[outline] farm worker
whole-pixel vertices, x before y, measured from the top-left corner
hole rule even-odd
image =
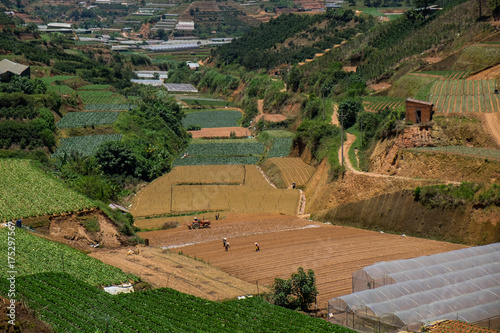
[[[255,242],[256,253],[258,251],[260,251],[260,248],[257,242]]]
[[[225,247],[227,242],[226,238],[223,238],[223,247]]]
[[[224,246],[225,247],[225,251],[227,252],[229,248],[229,244],[227,241]]]
[[[295,189],[296,187],[296,185],[294,181],[292,184],[292,189]]]
[[[197,222],[198,221],[197,217],[194,217],[194,221]]]

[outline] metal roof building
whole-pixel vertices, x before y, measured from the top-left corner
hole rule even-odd
[[[24,76],[29,78],[30,76],[30,67],[28,66],[13,62],[9,60],[5,59],[3,59],[0,63],[0,81],[9,81],[12,76],[15,75]]]
[[[169,83],[165,83],[165,85],[168,91],[171,92],[192,92],[197,93],[198,91],[193,85],[189,84],[181,84]]]

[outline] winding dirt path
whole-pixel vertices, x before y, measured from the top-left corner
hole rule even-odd
[[[346,132],[347,140],[343,143],[344,149],[344,161],[346,169],[351,172],[355,174],[364,175],[372,177],[392,179],[412,180],[412,181],[417,179],[408,177],[389,175],[375,173],[369,172],[365,172],[354,169],[349,159],[348,152],[353,143],[356,139],[355,135]],[[444,184],[452,184],[459,185],[461,182],[449,181],[443,181]],[[338,154],[340,162],[342,159],[342,148],[340,148]],[[421,181],[424,179],[418,179]],[[436,181],[434,180],[429,180],[430,181]]]
[[[491,133],[492,137],[494,138],[497,145],[500,149],[500,113],[484,113],[484,117],[486,121],[486,130]]]

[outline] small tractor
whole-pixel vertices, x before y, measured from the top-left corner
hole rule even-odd
[[[210,220],[204,218],[201,220],[196,219],[198,218],[194,218],[194,220],[190,223],[187,224],[188,228],[191,229],[199,229],[201,225],[202,228],[209,228],[211,223]]]

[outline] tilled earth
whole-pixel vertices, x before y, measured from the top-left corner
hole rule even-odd
[[[140,233],[141,237],[148,239],[152,246],[166,247],[203,260],[238,278],[255,285],[271,285],[276,277],[287,278],[300,267],[314,270],[317,279],[318,295],[318,308],[326,308],[327,302],[330,298],[350,293],[352,288],[351,279],[352,273],[366,266],[377,262],[411,258],[459,249],[465,247],[461,245],[358,229],[319,223],[290,216],[274,214],[253,214],[251,215],[234,215],[213,223],[211,228],[195,230],[188,230],[185,226],[175,229]],[[224,236],[230,244],[229,251],[225,251],[221,243]],[[255,241],[260,245],[260,252],[255,251]]]

